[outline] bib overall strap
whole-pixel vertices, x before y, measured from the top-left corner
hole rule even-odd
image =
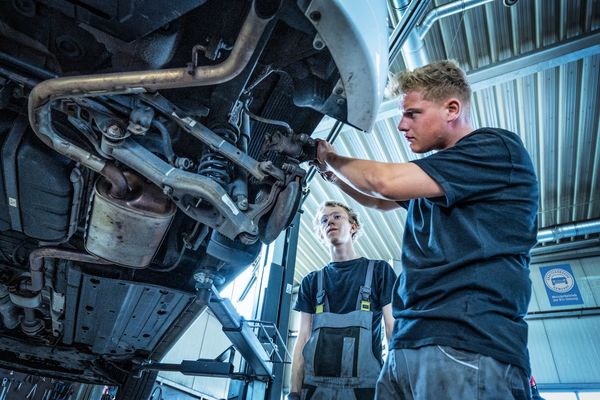
[[[325,291],[323,282],[324,276],[324,270],[322,269],[317,272],[317,282],[318,288],[317,286],[316,303],[315,312],[316,314],[324,312],[329,312],[329,308],[328,299]]]
[[[374,267],[374,260],[369,260],[364,285],[360,287],[357,302],[357,310],[366,311],[371,311],[371,304],[370,299],[372,291],[371,290],[371,284],[373,275]]]

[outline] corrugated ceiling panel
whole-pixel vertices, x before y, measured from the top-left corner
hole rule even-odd
[[[600,55],[583,59],[582,86],[580,92],[579,102],[580,106],[579,113],[579,138],[576,152],[577,164],[577,179],[575,188],[575,197],[574,204],[578,205],[577,210],[574,210],[573,216],[574,220],[592,219],[600,215],[600,177],[599,173],[600,167],[600,140],[599,136],[600,130]]]

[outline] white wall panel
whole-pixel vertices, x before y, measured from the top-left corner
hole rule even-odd
[[[532,265],[531,274],[533,293],[529,311],[532,319],[528,320],[529,326],[529,348],[533,375],[540,384],[549,383],[553,384],[600,383],[600,310],[594,310],[599,307],[600,291],[600,257],[592,257]],[[570,264],[584,303],[580,305],[551,306],[547,295],[539,268],[543,266]],[[539,311],[549,312],[584,309],[593,314],[575,313],[565,317],[559,317],[555,314],[534,314]]]
[[[598,340],[600,329],[600,315],[581,318],[564,318],[548,319],[543,321],[550,346],[548,350],[552,354],[558,374],[559,380],[552,383],[600,383],[600,344]],[[547,382],[545,376],[542,382]]]
[[[208,309],[194,322],[188,330],[168,353],[162,361],[165,363],[179,363],[183,360],[193,360],[201,358],[209,359],[213,359],[224,351],[231,343],[222,331],[222,326]],[[229,379],[182,375],[184,374],[176,372],[162,372],[158,375],[164,380],[171,381],[190,389],[199,394],[205,396],[209,396],[217,399],[226,398],[229,386]]]
[[[550,344],[546,332],[546,328],[543,320],[534,320],[528,322],[529,328],[529,344],[528,344],[530,356],[532,373],[536,380],[541,383],[546,382],[559,382],[559,377],[558,372],[552,351],[550,351]]]
[[[596,305],[600,305],[600,257],[581,259],[581,267],[587,278],[586,280],[588,284],[592,294],[593,299]]]

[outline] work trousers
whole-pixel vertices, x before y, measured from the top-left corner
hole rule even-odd
[[[445,346],[430,345],[414,349],[394,349],[390,350],[378,380],[376,390],[376,400],[390,400],[394,399],[411,400],[531,400],[529,377],[522,368],[500,362],[490,357]]]

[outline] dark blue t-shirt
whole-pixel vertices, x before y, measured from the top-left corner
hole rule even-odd
[[[403,242],[402,261],[403,269],[393,301],[396,323],[391,348],[414,348],[433,344],[446,345],[492,357],[500,361],[518,366],[529,372],[529,359],[527,349],[527,325],[523,318],[526,314],[531,294],[531,283],[529,277],[529,251],[536,242],[537,227],[538,185],[530,157],[516,134],[501,129],[483,128],[473,132],[463,138],[454,146],[414,162],[443,188],[445,197],[417,199],[402,203],[408,210]]]
[[[341,262],[330,262],[324,269],[323,285],[328,297],[330,312],[340,314],[344,314],[357,310],[357,302],[360,286],[364,285],[369,260],[363,258]],[[381,331],[382,307],[391,303],[393,287],[396,278],[396,274],[387,262],[380,260],[375,260],[371,290],[371,309],[373,313],[372,323],[373,343],[373,352],[376,358],[381,361]],[[302,280],[294,310],[311,314],[315,314],[317,286],[317,271],[313,271]]]

